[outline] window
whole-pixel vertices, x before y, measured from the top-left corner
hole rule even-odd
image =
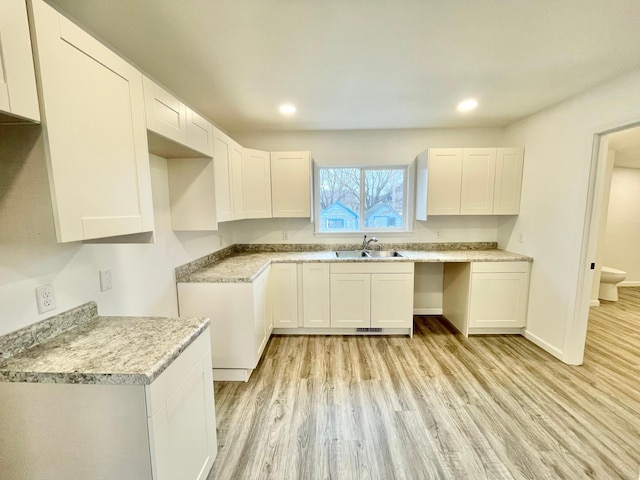
[[[317,231],[322,232],[396,231],[406,231],[407,167],[318,167],[318,190],[319,219],[317,223]]]

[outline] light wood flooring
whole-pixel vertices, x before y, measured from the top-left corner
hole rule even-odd
[[[568,367],[520,336],[485,336],[466,339],[455,332],[441,317],[415,317],[416,333],[413,337],[273,336],[259,366],[248,383],[215,382],[219,453],[208,479],[226,480],[275,479],[382,479],[623,479],[638,480],[640,469],[640,288],[623,288],[620,303],[604,302],[601,307],[592,308],[584,366]]]

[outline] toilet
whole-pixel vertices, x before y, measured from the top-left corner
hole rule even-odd
[[[613,301],[618,301],[618,284],[626,278],[627,272],[609,267],[603,266],[601,270],[599,293],[598,297],[602,300]]]

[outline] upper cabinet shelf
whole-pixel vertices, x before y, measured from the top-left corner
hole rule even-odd
[[[25,0],[1,0],[0,5],[0,123],[15,123],[27,121],[39,122],[40,118],[33,60]]]
[[[519,214],[523,163],[523,148],[434,148],[421,153],[417,158],[416,220],[425,220],[430,215],[515,215]]]
[[[149,152],[168,158],[213,157],[213,126],[170,93],[146,77],[143,77],[144,92],[147,128],[149,135]]]
[[[41,0],[30,0],[30,9],[36,62],[40,80],[39,84],[43,115],[42,124],[56,230],[59,243],[107,237],[154,231],[153,208],[145,119],[142,74],[135,68]]]

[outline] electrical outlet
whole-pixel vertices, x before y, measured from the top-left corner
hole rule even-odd
[[[524,243],[524,234],[523,232],[519,232],[518,235],[518,242],[520,243]]]
[[[56,299],[54,286],[50,284],[36,288],[37,307],[39,313],[42,313],[50,311],[56,308],[57,304]]]
[[[283,231],[282,234],[282,240],[284,241],[288,241],[289,236],[288,235],[288,231]]]
[[[106,269],[104,270],[100,270],[99,272],[100,284],[100,290],[102,291],[106,291],[111,289],[112,287],[112,278],[111,271],[110,269]]]

